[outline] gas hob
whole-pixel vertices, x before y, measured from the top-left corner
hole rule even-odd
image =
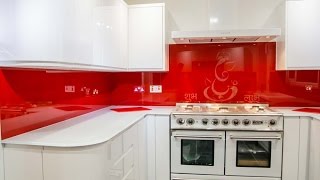
[[[193,104],[185,103],[177,103],[176,108],[171,115],[171,129],[193,129],[216,130],[241,130],[264,131],[283,131],[283,116],[282,114],[272,110],[265,104],[213,104],[191,103]]]

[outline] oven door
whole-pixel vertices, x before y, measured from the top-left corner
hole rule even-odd
[[[176,131],[172,131],[171,142],[171,172],[174,173],[197,174],[205,174],[224,175],[224,164],[225,142],[225,131]]]
[[[237,176],[249,176],[272,177],[281,177],[282,157],[282,132],[242,132],[237,131],[233,132],[226,132],[226,175]]]

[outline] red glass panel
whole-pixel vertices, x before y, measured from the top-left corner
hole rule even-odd
[[[185,45],[170,45],[170,59],[169,72],[134,72],[114,73],[70,72],[6,69],[0,69],[0,108],[2,132],[2,139],[10,137],[61,121],[111,105],[153,105],[158,106],[173,105],[177,102],[211,102],[234,103],[267,103],[273,106],[293,106],[297,107],[320,106],[320,100],[319,71],[275,71],[276,55],[276,43],[240,43],[238,44],[207,44]],[[150,93],[150,85],[162,85],[162,93]],[[65,86],[75,86],[75,93],[65,92]]]

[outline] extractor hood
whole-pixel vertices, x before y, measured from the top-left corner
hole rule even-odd
[[[172,39],[178,44],[191,44],[214,43],[236,43],[259,42],[268,42],[275,41],[281,34],[281,28],[273,28],[271,29],[250,29],[228,30],[220,30],[198,31],[173,31],[171,35]]]

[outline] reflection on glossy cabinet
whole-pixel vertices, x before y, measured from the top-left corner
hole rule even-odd
[[[165,4],[144,4],[142,5],[137,5],[129,6],[129,64],[129,71],[163,71],[168,70],[168,59],[167,55],[168,52],[166,43],[165,22]]]
[[[13,145],[5,145],[4,153],[5,171],[5,180],[43,180],[42,154],[42,152],[43,148],[41,147],[25,146]]]
[[[320,1],[316,0],[309,0],[295,1],[291,0],[286,2],[287,4],[287,22],[286,52],[286,59],[278,59],[278,64],[282,64],[278,69],[298,70],[303,69],[320,69],[320,55],[318,51],[318,47],[320,46],[320,23],[319,25],[320,12],[318,7],[320,6]]]

